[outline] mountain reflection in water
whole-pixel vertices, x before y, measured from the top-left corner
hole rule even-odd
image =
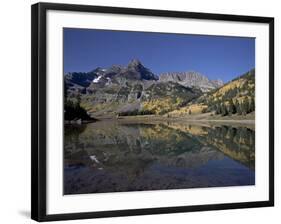
[[[250,185],[255,185],[255,133],[254,128],[239,125],[233,126],[225,125],[169,123],[151,124],[140,123],[134,124],[115,121],[102,121],[94,123],[76,126],[65,126],[64,153],[64,194],[96,193],[101,192],[114,192],[150,190],[177,189]]]

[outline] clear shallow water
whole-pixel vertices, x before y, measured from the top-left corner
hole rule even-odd
[[[255,133],[254,128],[243,126],[218,125],[202,124],[198,125],[183,123],[171,123],[147,124],[141,123],[135,124],[112,121],[104,121],[83,125],[65,127],[64,152],[64,194],[111,192],[149,190],[178,189],[208,187],[255,185]]]

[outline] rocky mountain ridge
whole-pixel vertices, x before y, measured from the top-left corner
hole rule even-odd
[[[113,65],[108,68],[101,68],[99,67],[89,72],[77,72],[69,73],[65,74],[65,82],[67,86],[88,87],[92,84],[98,84],[102,85],[113,82],[113,83],[124,84],[124,81],[154,81],[167,83],[168,82],[172,82],[177,83],[185,87],[191,87],[197,88],[204,92],[208,92],[209,91],[217,88],[223,85],[223,81],[219,79],[217,80],[210,80],[205,76],[197,72],[192,71],[186,72],[170,72],[161,74],[158,76],[151,72],[148,68],[144,67],[140,61],[134,58],[127,66]]]
[[[224,84],[222,80],[218,79],[219,80],[210,80],[205,76],[197,72],[191,71],[189,72],[176,72],[160,74],[159,77],[159,81],[162,82],[169,82],[169,81],[178,83],[186,87],[196,87],[200,89],[201,91],[206,92],[217,88],[223,85]]]
[[[141,114],[164,114],[170,111],[174,110],[187,104],[204,93],[213,90],[222,85],[222,81],[218,80],[210,80],[205,76],[195,72],[172,73],[164,74],[157,76],[147,68],[138,60],[134,59],[126,66],[114,65],[108,68],[97,68],[89,72],[76,72],[64,74],[64,88],[66,101],[78,101],[92,116],[102,116],[110,114],[132,115]]]

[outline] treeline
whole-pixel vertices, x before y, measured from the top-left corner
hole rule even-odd
[[[254,111],[255,111],[255,102],[254,98],[249,99],[247,96],[243,101],[239,102],[238,100],[233,100],[231,99],[227,105],[223,102],[215,104],[213,109],[217,115],[218,114],[219,114],[223,116],[235,114],[241,115],[245,115]]]
[[[146,110],[140,110],[142,111],[137,110],[133,110],[131,111],[123,111],[118,113],[118,116],[129,116],[144,115],[149,115],[156,114],[152,111]]]
[[[84,120],[92,120],[94,119],[90,117],[85,109],[80,105],[80,101],[78,100],[75,102],[74,102],[70,100],[66,100],[64,104],[64,120],[75,120],[79,119]]]
[[[250,80],[254,82],[255,80],[255,68],[254,68],[249,71],[240,76],[237,77],[231,80],[233,81],[243,78],[247,78],[245,79]]]
[[[220,147],[220,150],[225,153],[225,155],[229,156],[234,159],[251,168],[251,169],[255,169],[255,131],[246,127],[235,127],[227,126],[221,125],[223,126],[212,128],[206,129],[208,134],[206,136],[206,141],[215,146],[217,146],[218,139],[224,139],[224,147]],[[243,147],[241,147],[241,142],[243,142]]]

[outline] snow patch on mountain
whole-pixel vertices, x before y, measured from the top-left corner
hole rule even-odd
[[[93,79],[93,83],[98,83],[102,77],[103,76],[98,76],[97,78]]]

